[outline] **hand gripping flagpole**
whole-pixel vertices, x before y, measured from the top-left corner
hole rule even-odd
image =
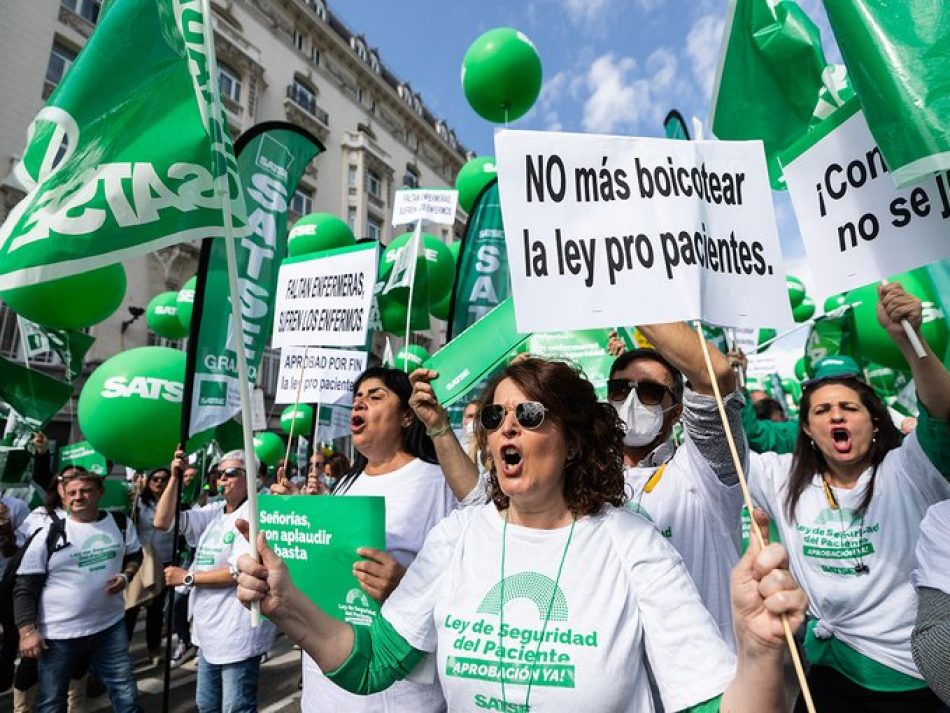
[[[765,539],[754,521],[754,508],[745,473],[738,453],[730,426],[714,369],[708,345],[704,336],[701,323],[697,320],[694,324],[701,346],[708,374],[710,379],[725,433],[727,442],[734,464],[745,504],[752,522],[751,531],[761,549],[766,546]],[[810,690],[787,615],[783,613],[781,619],[786,641],[796,673],[806,707],[809,713],[816,713]]]

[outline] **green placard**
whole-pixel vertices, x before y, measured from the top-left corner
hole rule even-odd
[[[266,535],[270,545],[287,565],[297,587],[327,614],[347,623],[368,626],[379,611],[379,604],[364,591],[352,572],[353,564],[361,559],[355,551],[362,546],[385,550],[385,499],[377,496],[352,496],[345,497],[297,495],[291,496],[261,495],[258,500],[260,529]]]
[[[62,447],[59,452],[60,468],[70,465],[82,467],[88,471],[96,474],[105,476],[107,472],[106,458],[95,450],[86,440]]]
[[[123,480],[113,479],[103,479],[104,492],[99,501],[99,509],[113,512],[118,511],[123,512],[127,515],[131,513],[131,488],[129,484]]]
[[[0,484],[8,485],[13,484],[20,484],[29,481],[31,473],[29,468],[30,454],[23,448],[0,447]]]

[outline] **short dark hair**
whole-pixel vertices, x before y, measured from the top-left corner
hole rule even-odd
[[[675,402],[679,404],[682,400],[684,389],[684,379],[682,373],[677,369],[657,350],[650,348],[638,348],[626,352],[615,359],[611,366],[609,378],[613,378],[616,373],[626,368],[629,364],[638,359],[650,359],[664,366],[669,373],[673,384],[671,391]]]
[[[623,428],[616,411],[611,405],[598,401],[593,385],[574,367],[566,363],[535,358],[527,358],[511,364],[489,382],[480,400],[480,410],[493,403],[495,391],[504,379],[511,379],[528,398],[542,403],[547,410],[545,416],[559,428],[571,454],[564,467],[564,497],[568,507],[575,515],[595,514],[607,503],[620,507],[624,501],[623,452]],[[489,495],[498,509],[506,509],[509,503],[508,497],[500,488],[493,460],[488,449],[488,434],[479,422],[475,430],[482,462],[489,471]]]
[[[776,412],[783,416],[785,415],[785,411],[777,400],[767,397],[757,401],[753,405],[754,412],[757,420],[770,420]]]

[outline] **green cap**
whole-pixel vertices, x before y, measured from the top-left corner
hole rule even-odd
[[[851,357],[844,355],[827,356],[820,360],[816,365],[814,375],[810,382],[815,382],[831,378],[852,376],[860,379],[862,376],[862,372],[857,362]]]

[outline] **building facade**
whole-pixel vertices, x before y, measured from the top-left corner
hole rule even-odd
[[[358,238],[371,238],[385,245],[401,230],[390,225],[395,190],[405,187],[451,187],[458,171],[470,154],[447,125],[431,113],[409,83],[392,72],[366,38],[349,28],[324,0],[213,0],[212,6],[220,89],[233,139],[258,122],[280,120],[296,124],[317,136],[327,149],[311,163],[292,201],[290,221],[310,212],[330,212],[346,221]],[[28,126],[96,28],[101,0],[34,0],[5,4],[0,17],[0,137],[0,223],[25,193],[12,173],[25,145]],[[125,262],[128,288],[124,302],[114,315],[89,330],[97,340],[89,354],[86,374],[113,354],[133,347],[162,342],[134,315],[160,292],[179,289],[196,271],[199,245],[183,244]],[[0,354],[14,359],[19,355],[15,316],[4,306],[0,306]],[[52,430],[61,442],[77,439],[73,402]],[[268,353],[261,369],[261,386],[270,397],[276,381],[276,356]],[[444,325],[433,319],[433,328],[413,339],[432,350],[444,341]],[[445,243],[458,239],[464,226],[462,215],[453,228],[443,227],[439,236]],[[57,373],[56,365],[40,363],[39,367]],[[380,353],[383,344],[376,338],[373,351]]]

